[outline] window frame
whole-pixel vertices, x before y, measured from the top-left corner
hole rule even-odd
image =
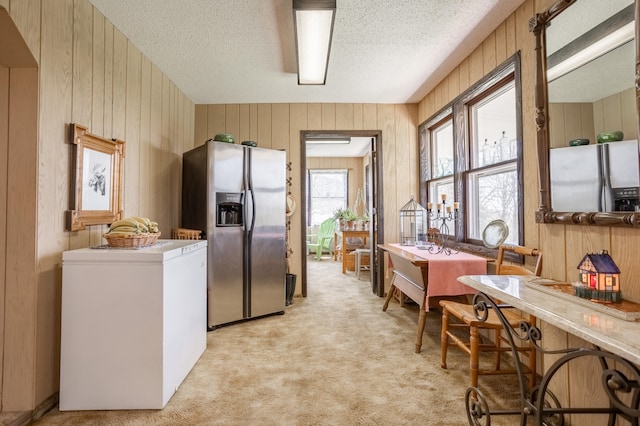
[[[468,199],[471,195],[472,187],[471,182],[472,176],[487,175],[505,173],[508,168],[515,168],[518,194],[518,199],[516,203],[516,220],[519,225],[518,232],[515,239],[517,244],[522,244],[523,231],[523,214],[522,210],[523,192],[522,180],[518,178],[521,167],[518,163],[518,157],[522,155],[520,146],[522,130],[521,125],[521,117],[518,113],[521,109],[518,87],[515,72],[495,79],[493,84],[484,90],[478,92],[464,103],[466,124],[468,130],[466,134],[469,152],[468,168],[464,173],[466,197],[465,222],[466,242],[482,245],[482,239],[471,235],[472,227],[469,218],[476,213],[477,204]],[[509,87],[513,87],[515,100],[516,138],[517,153],[515,158],[484,165],[474,166],[473,158],[475,133],[473,109],[481,105],[490,99],[505,93]],[[480,235],[482,230],[478,230]]]
[[[347,208],[349,197],[349,169],[341,169],[333,168],[331,169],[307,169],[307,218],[307,226],[312,226],[313,203],[312,176],[314,174],[330,174],[328,173],[341,174],[344,176],[344,200],[343,207]],[[314,197],[317,198],[329,198],[327,197]]]
[[[425,193],[429,195],[421,198],[423,200],[422,204],[426,207],[428,202],[432,202],[435,207],[439,202],[438,190],[436,188],[436,195],[432,194],[430,188],[433,186],[437,188],[450,185],[455,189],[454,177],[455,173],[455,131],[452,108],[446,108],[430,121],[428,126],[424,128],[426,140],[426,155],[424,163],[428,169],[426,174],[429,178],[426,181]],[[449,123],[451,123],[453,144],[452,148],[454,153],[453,158],[454,163],[452,173],[446,175],[438,176],[435,170],[437,166],[434,161],[437,156],[436,148],[437,142],[434,137],[435,133]],[[456,229],[451,229],[451,236],[455,235]]]
[[[419,145],[420,167],[420,198],[421,202],[425,207],[428,197],[428,185],[427,181],[438,178],[432,178],[432,158],[433,154],[432,149],[432,131],[449,118],[453,119],[453,109],[451,105],[448,105],[439,112],[424,123],[419,126]],[[454,150],[455,148],[455,125],[453,129],[454,135]],[[454,176],[455,174],[455,157],[454,155]]]
[[[431,131],[449,115],[453,117],[454,147],[454,189],[456,201],[460,202],[460,217],[467,218],[469,206],[467,198],[468,178],[469,174],[515,162],[519,197],[517,214],[519,226],[517,237],[518,244],[522,245],[524,240],[524,195],[522,149],[522,86],[520,66],[520,52],[517,52],[478,82],[462,93],[439,111],[419,126],[420,160],[420,202],[425,207],[432,197],[429,193],[430,184],[437,179],[431,177]],[[477,167],[472,167],[470,106],[477,104],[502,88],[512,81],[514,82],[516,103],[516,124],[517,154],[515,159]],[[487,249],[480,240],[468,238],[467,220],[460,220],[455,225],[455,237],[449,236],[464,250],[494,257],[498,249]]]
[[[518,93],[515,79],[513,73],[502,78],[493,85],[480,93],[464,104],[468,129],[469,149],[469,169],[474,169],[489,168],[505,162],[511,162],[517,159],[517,153],[515,158],[500,161],[486,165],[473,166],[473,161],[472,148],[475,129],[472,125],[472,115],[470,111],[479,106],[489,99],[500,92],[500,94],[504,94],[506,88],[513,83],[515,91],[516,100],[516,123],[518,120],[517,111],[519,109],[518,102]],[[516,136],[522,132],[516,129]],[[517,122],[516,127],[518,126]]]

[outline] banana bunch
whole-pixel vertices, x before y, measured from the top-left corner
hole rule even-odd
[[[128,218],[122,219],[112,223],[107,234],[112,235],[136,235],[154,233],[158,233],[158,226],[157,222],[152,221],[148,218],[144,217],[130,217]]]

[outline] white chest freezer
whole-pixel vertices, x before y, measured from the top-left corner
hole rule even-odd
[[[180,240],[160,240],[154,247],[140,249],[97,249],[87,248],[63,252],[61,330],[60,410],[159,409],[165,406],[206,348],[207,328],[206,241]]]

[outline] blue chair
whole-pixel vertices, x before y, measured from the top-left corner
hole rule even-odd
[[[318,233],[316,243],[307,242],[307,250],[315,250],[317,260],[320,260],[322,254],[324,250],[327,250],[332,256],[333,252],[333,239],[336,226],[336,221],[331,218],[322,222]]]

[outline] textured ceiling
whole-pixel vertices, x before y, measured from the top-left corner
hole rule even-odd
[[[635,43],[631,42],[549,83],[548,93],[550,102],[564,102],[569,103],[592,102],[634,87],[635,83]],[[550,55],[603,22],[626,7],[633,4],[633,0],[581,0],[556,17],[548,28],[546,37],[547,45],[547,53]]]
[[[291,0],[89,0],[99,10],[196,104],[325,102],[330,103],[414,103],[420,100],[489,34],[521,4],[522,0],[338,0],[327,81],[325,86],[297,86]]]

